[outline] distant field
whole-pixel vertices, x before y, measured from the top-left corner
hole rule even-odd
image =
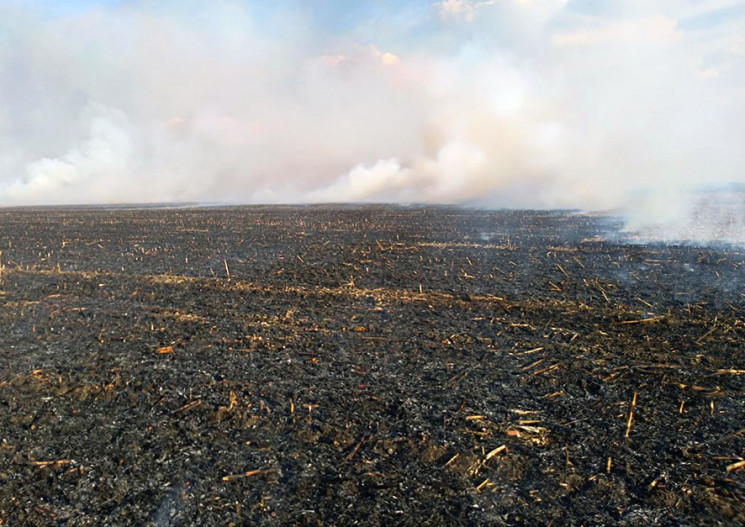
[[[0,209],[0,518],[3,525],[504,525],[679,525],[739,525],[745,522],[745,318],[745,251],[734,246],[705,247],[613,242],[624,238],[615,219],[558,212],[480,211],[441,207],[283,207]]]

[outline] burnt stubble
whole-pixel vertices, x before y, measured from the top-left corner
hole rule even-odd
[[[520,524],[735,525],[745,522],[745,360],[744,356],[745,252],[738,248],[616,244],[611,219],[558,212],[480,211],[451,208],[318,206],[151,209],[20,209],[0,211],[0,328],[0,517],[4,525],[508,525]]]

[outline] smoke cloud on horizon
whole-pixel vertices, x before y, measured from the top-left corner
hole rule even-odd
[[[725,0],[491,0],[451,0],[402,4],[368,1],[351,8],[348,3],[280,1],[271,7],[248,1],[160,2],[142,0],[99,5],[70,2],[70,8],[52,10],[46,2],[9,2],[0,8],[0,205],[179,202],[404,202],[457,203],[495,207],[610,209],[630,211],[630,226],[677,224],[692,220],[692,197],[699,189],[745,182],[745,3]]]

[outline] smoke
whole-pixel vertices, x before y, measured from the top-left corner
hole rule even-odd
[[[249,1],[157,2],[142,1],[52,10],[47,3],[11,2],[0,8],[0,204],[209,201],[260,202],[371,201],[457,203],[504,207],[615,209],[628,213],[630,229],[692,224],[686,231],[698,239],[712,237],[697,209],[701,189],[745,181],[745,63],[745,10],[741,3],[722,0],[606,1],[526,0],[415,2],[394,9],[377,2],[361,2],[356,8],[334,2],[315,5],[285,0],[272,5]],[[710,199],[709,217],[720,217]],[[665,227],[659,236],[680,235]]]
[[[671,195],[669,191],[661,191],[647,190],[639,195],[637,201],[627,207],[627,223],[625,229],[641,242],[656,241],[680,241],[698,244],[721,243],[744,245],[745,241],[745,187],[740,185],[725,185],[702,187],[691,190],[681,189]]]

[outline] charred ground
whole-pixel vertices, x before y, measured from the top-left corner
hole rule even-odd
[[[371,525],[644,524],[736,525],[745,521],[745,358],[744,354],[745,253],[739,249],[617,244],[602,240],[614,227],[608,219],[563,213],[470,211],[447,208],[248,207],[168,210],[0,210],[0,246],[4,268],[0,282],[0,519],[7,525],[276,525],[367,524]]]

